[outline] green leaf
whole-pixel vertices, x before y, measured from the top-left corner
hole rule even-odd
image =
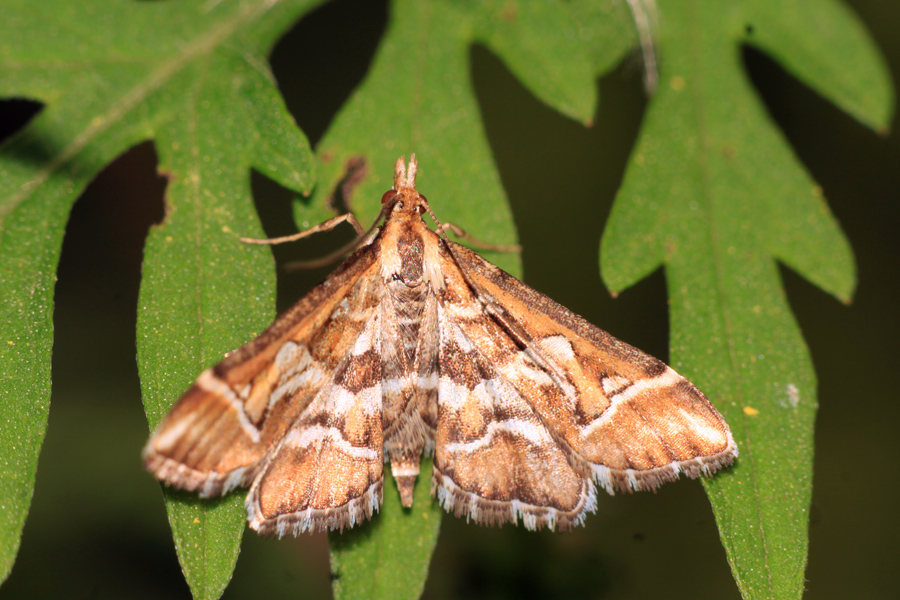
[[[29,97],[44,103],[42,113],[0,149],[0,418],[0,578],[13,565],[29,504],[48,412],[54,277],[69,208],[90,180],[117,156],[143,140],[155,140],[161,170],[170,178],[165,222],[148,237],[139,309],[138,354],[145,406],[152,427],[202,369],[262,330],[273,316],[274,272],[268,251],[236,242],[239,235],[262,236],[247,183],[251,167],[298,193],[312,188],[311,154],[274,85],[264,58],[280,34],[317,3],[313,0],[202,0],[170,2],[7,0],[0,23],[0,97]],[[751,44],[772,55],[797,77],[869,126],[884,130],[893,102],[885,66],[854,16],[836,1],[722,2],[661,2],[656,27],[662,79],[604,238],[602,264],[608,286],[617,292],[665,264],[672,303],[673,362],[712,397],[734,428],[742,453],[738,463],[707,486],[736,580],[746,597],[796,597],[803,590],[816,386],[808,354],[785,300],[774,261],[783,262],[838,298],[849,299],[855,280],[851,251],[821,196],[766,115],[741,72],[740,44]],[[513,223],[489,151],[469,73],[470,46],[484,44],[542,101],[571,118],[590,123],[597,102],[594,76],[613,67],[637,41],[628,8],[652,3],[577,0],[567,3],[498,0],[480,3],[398,0],[392,5],[390,25],[365,81],[342,110],[319,147],[322,183],[309,206],[298,204],[298,221],[318,222],[351,159],[362,158],[368,174],[346,198],[363,221],[374,218],[397,156],[417,152],[421,166],[419,185],[441,219],[462,225],[477,238],[502,245],[514,241]],[[429,477],[422,476],[412,511],[402,510],[391,478],[386,478],[383,513],[362,529],[331,538],[337,597],[416,597],[422,592],[442,513],[427,496]],[[170,519],[180,560],[195,598],[216,598],[230,579],[245,522],[240,493],[212,502],[167,492]],[[520,268],[516,255],[492,253],[488,258],[516,274]]]
[[[884,129],[893,102],[884,65],[852,16],[837,3],[830,2],[757,3],[661,2],[659,24],[660,86],[649,107],[639,141],[603,237],[601,257],[603,277],[612,291],[618,292],[664,264],[670,296],[673,364],[707,393],[731,425],[741,453],[736,465],[706,484],[735,579],[745,598],[800,598],[804,589],[817,384],[808,352],[786,300],[775,262],[779,260],[839,299],[848,301],[855,285],[855,267],[850,247],[824,202],[821,191],[794,157],[741,71],[740,43],[758,43],[818,90],[865,123]]]
[[[0,269],[3,284],[3,374],[0,408],[6,421],[0,451],[3,461],[0,505],[4,506],[0,550],[4,577],[13,563],[32,491],[36,462],[46,423],[49,388],[53,280],[65,223],[71,205],[93,176],[115,157],[142,140],[155,139],[161,170],[169,176],[166,222],[152,231],[147,243],[139,311],[138,354],[145,406],[153,426],[200,370],[262,329],[273,316],[274,270],[268,251],[239,244],[238,235],[262,236],[249,191],[250,167],[256,168],[288,188],[306,192],[312,185],[309,146],[287,111],[266,66],[265,55],[282,31],[314,3],[229,2],[125,3],[108,0],[74,3],[45,1],[40,8],[19,0],[6,3],[1,23],[0,95],[32,97],[46,103],[43,112],[0,150]],[[229,579],[238,551],[245,516],[238,497],[212,503],[171,495],[168,504],[179,557],[195,598],[217,598]]]
[[[366,78],[342,110],[316,149],[321,161],[321,182],[310,205],[322,206],[355,161],[363,159],[367,174],[346,200],[365,224],[377,215],[381,195],[392,187],[393,164],[399,156],[415,153],[420,164],[417,188],[431,198],[431,205],[439,219],[463,226],[474,238],[497,244],[513,244],[512,220],[489,149],[469,73],[469,45],[478,41],[500,55],[542,100],[566,115],[589,122],[596,99],[591,62],[579,43],[578,26],[561,4],[526,2],[489,2],[467,5],[453,2],[398,0],[392,3],[388,29]],[[332,536],[332,562],[342,570],[334,586],[336,597],[418,597],[423,587],[441,513],[435,510],[427,520],[415,520],[413,515],[385,519],[362,535],[352,534],[347,538]],[[521,271],[517,255],[492,253],[489,259],[510,272]],[[379,573],[395,573],[382,583],[366,582],[366,573],[377,565]],[[388,547],[407,547],[410,553],[384,553]],[[419,483],[430,483],[430,470],[422,470]],[[396,574],[407,571],[409,564],[424,565],[399,578]],[[392,496],[386,494],[384,511],[391,511]],[[310,220],[302,205],[296,220]],[[419,503],[433,503],[428,497]]]
[[[478,41],[512,62],[516,73],[536,86],[541,99],[566,114],[587,122],[597,98],[587,54],[578,48],[575,23],[560,6],[549,3],[513,2],[487,2],[468,5],[441,0],[425,2],[398,0],[391,5],[390,22],[367,77],[341,111],[317,148],[322,185],[318,188],[312,204],[323,203],[346,172],[350,159],[363,158],[368,175],[355,189],[350,202],[360,221],[368,223],[378,213],[380,196],[392,186],[393,164],[402,155],[416,154],[420,162],[419,188],[434,199],[433,208],[440,219],[461,225],[476,238],[498,244],[512,244],[514,237],[511,217],[487,143],[469,73],[469,45]],[[512,255],[496,255],[491,258],[508,270],[518,270],[518,259]],[[302,212],[297,220],[307,220]]]
[[[628,54],[636,50],[639,43],[638,32],[627,3],[614,0],[575,0],[568,5],[572,20],[577,24],[577,38],[586,51],[593,66],[593,74],[601,75],[613,70]]]
[[[419,476],[415,487],[413,505],[409,510],[402,507],[398,491],[389,469],[386,469],[383,503],[379,513],[371,522],[343,533],[329,535],[334,595],[336,600],[355,599],[414,600],[421,595],[427,575],[432,549],[436,543],[443,510],[430,497],[431,478],[427,476]],[[426,475],[432,471],[432,459],[422,461],[421,472]]]
[[[858,17],[842,2],[832,0],[825,2],[798,1],[787,3],[771,2],[747,3],[743,41],[771,55],[797,78],[829,99],[837,106],[867,126],[879,131],[885,131],[894,111],[894,98],[887,64]]]

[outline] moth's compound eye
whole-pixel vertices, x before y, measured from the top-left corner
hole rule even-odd
[[[397,194],[396,190],[391,189],[393,190],[390,190],[384,194],[381,200],[382,205],[386,204],[387,203]]]
[[[420,214],[424,214],[426,211],[425,205],[428,203],[427,199],[424,195],[420,194],[419,195],[420,200],[421,198],[422,204],[417,205],[417,210]]]

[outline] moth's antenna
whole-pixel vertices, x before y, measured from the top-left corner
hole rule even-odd
[[[285,271],[291,271],[316,268],[327,265],[342,257],[355,251],[370,242],[380,223],[386,216],[393,205],[389,203],[382,206],[381,210],[376,218],[370,228],[357,238],[323,257],[316,259],[300,261],[293,261],[284,266]]]
[[[382,220],[388,216],[397,202],[395,201],[384,202],[378,215],[373,223],[367,231],[351,242],[321,258],[308,261],[295,261],[285,266],[285,270],[294,270],[304,268],[315,268],[329,264],[335,260],[358,249],[369,242]],[[411,154],[408,172],[405,163],[405,157],[401,156],[395,164],[394,189],[399,191],[402,187],[410,187],[414,189],[417,164],[415,154]]]
[[[523,249],[518,245],[499,245],[487,243],[479,240],[470,235],[462,228],[452,223],[442,223],[437,217],[431,208],[425,196],[416,192],[419,198],[419,205],[423,207],[428,213],[436,225],[436,233],[447,242],[451,241],[446,233],[448,229],[453,231],[454,235],[469,242],[477,247],[487,250],[503,252],[519,252]],[[409,169],[407,176],[407,185],[414,189],[417,170],[417,163],[414,153],[411,157]]]
[[[404,157],[399,158],[395,172],[395,189],[399,190],[398,183],[398,179],[402,170],[405,180],[400,183],[403,187],[415,189],[415,183],[417,172],[417,161],[416,156],[413,152],[409,164],[409,170],[407,172],[403,163]],[[450,241],[446,234],[446,227],[441,223],[432,210],[425,196],[417,193],[422,205],[429,214],[435,223],[437,228],[436,230],[445,240]]]
[[[313,268],[324,266],[346,255],[371,242],[380,222],[387,217],[396,202],[383,203],[380,212],[369,229],[364,231],[351,211],[335,217],[308,230],[290,235],[272,239],[257,239],[241,237],[241,241],[246,243],[272,245],[298,240],[318,232],[329,231],[342,222],[349,221],[357,233],[357,237],[352,241],[323,257],[311,260],[293,261],[285,265],[284,270],[289,271]],[[396,162],[394,182],[396,186],[406,179],[406,172],[402,157]],[[412,171],[414,177],[414,167]]]

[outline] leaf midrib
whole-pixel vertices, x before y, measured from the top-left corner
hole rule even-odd
[[[248,7],[214,27],[185,47],[183,51],[164,61],[140,84],[134,86],[123,96],[119,102],[109,103],[109,110],[104,114],[90,120],[88,126],[78,135],[29,180],[20,185],[17,191],[0,204],[0,222],[31,195],[32,191],[45,182],[63,165],[82,151],[85,147],[136,107],[152,93],[159,89],[177,73],[197,57],[209,53],[244,24],[251,23],[270,9],[279,0],[261,0],[258,4]]]
[[[706,214],[708,226],[706,230],[709,240],[709,247],[715,273],[716,301],[723,325],[732,375],[740,383],[735,387],[738,405],[743,409],[746,405],[744,386],[734,343],[734,330],[725,301],[726,294],[722,284],[724,280],[722,259],[716,231],[717,218],[715,214],[710,171],[707,158],[713,152],[710,148],[704,98],[699,80],[703,75],[703,69],[694,69],[694,77],[698,80],[696,85],[686,87],[693,96],[693,114],[698,134],[698,165],[700,169],[704,211]],[[763,555],[769,592],[769,597],[773,597],[772,569],[768,562],[769,552],[768,540],[762,508],[760,504],[761,490],[757,475],[750,437],[747,433],[746,415],[742,409],[743,433],[742,445],[750,451],[745,451],[744,458],[750,462],[749,478],[752,483],[760,539],[763,547]],[[686,47],[691,56],[693,64],[701,64],[706,54],[699,45],[703,32],[694,32],[688,36]],[[689,2],[686,6],[694,13],[689,21],[693,26],[704,21],[696,13],[697,7]],[[734,569],[735,578],[740,577],[740,570]],[[739,581],[739,588],[744,589],[744,584]]]

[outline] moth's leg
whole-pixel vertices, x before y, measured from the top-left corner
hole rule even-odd
[[[438,225],[438,233],[443,234],[449,229],[456,236],[466,240],[472,244],[482,249],[500,252],[520,252],[522,249],[520,245],[499,245],[483,242],[471,236],[460,227],[452,223],[446,222]]]
[[[332,218],[309,229],[292,235],[269,239],[257,239],[242,237],[239,239],[244,243],[257,244],[274,245],[298,240],[319,232],[330,231],[345,221],[351,224],[359,237],[363,236],[365,231],[353,214],[348,212],[337,217]]]

